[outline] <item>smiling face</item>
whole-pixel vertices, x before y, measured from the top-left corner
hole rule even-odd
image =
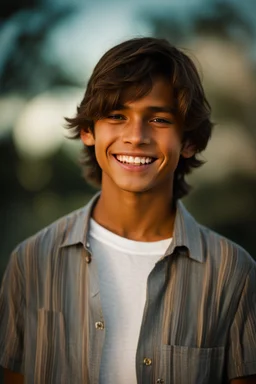
[[[141,193],[151,190],[159,191],[167,189],[172,192],[173,177],[180,156],[191,157],[194,153],[194,149],[188,143],[182,144],[182,122],[175,110],[172,87],[165,79],[158,79],[153,84],[152,90],[145,96],[137,100],[120,105],[117,110],[112,111],[105,117],[95,122],[94,133],[82,131],[81,138],[86,146],[95,145],[95,152],[98,163],[102,170],[102,190],[107,189],[111,194],[111,187],[135,193]]]

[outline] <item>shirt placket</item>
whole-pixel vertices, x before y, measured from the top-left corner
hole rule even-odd
[[[105,323],[101,304],[99,283],[97,267],[96,263],[93,259],[90,248],[90,245],[87,241],[86,248],[86,254],[85,259],[88,264],[89,274],[88,272],[89,280],[89,346],[89,368],[90,384],[99,384],[100,367],[103,348],[105,337]]]
[[[161,346],[161,334],[164,300],[164,294],[166,282],[166,276],[168,265],[168,257],[166,257],[158,262],[150,274],[147,281],[147,296],[141,327],[136,356],[136,360],[137,384],[165,383],[166,382],[164,377],[156,377],[156,373],[160,371],[159,360],[157,357],[158,351]]]

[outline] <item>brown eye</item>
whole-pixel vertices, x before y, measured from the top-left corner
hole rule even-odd
[[[153,122],[167,124],[172,124],[172,122],[168,120],[161,118],[156,118],[152,119]]]
[[[109,119],[118,120],[124,120],[124,116],[123,116],[119,114],[112,114],[108,116]]]

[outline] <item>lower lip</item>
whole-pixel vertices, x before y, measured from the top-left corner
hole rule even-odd
[[[152,163],[140,165],[136,165],[125,163],[123,163],[117,160],[115,156],[113,156],[113,157],[118,164],[124,169],[135,172],[140,172],[149,169],[149,167],[155,162],[153,161]]]

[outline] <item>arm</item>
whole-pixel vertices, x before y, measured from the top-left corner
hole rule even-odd
[[[4,384],[24,384],[24,376],[18,373],[16,373],[10,370],[6,369],[4,369]]]

